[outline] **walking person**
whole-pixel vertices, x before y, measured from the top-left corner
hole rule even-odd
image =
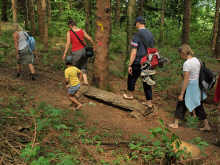
[[[16,48],[17,69],[17,74],[16,76],[17,78],[21,76],[21,71],[23,63],[24,64],[28,64],[28,66],[30,70],[31,73],[30,74],[31,80],[35,80],[36,79],[35,74],[35,69],[33,64],[34,62],[34,56],[31,50],[30,49],[29,45],[27,41],[27,36],[28,36],[27,32],[26,32],[17,24],[12,25],[14,26],[14,31],[13,35],[15,50]]]
[[[133,93],[135,89],[135,85],[137,80],[140,76],[141,72],[141,63],[140,65],[141,60],[147,53],[147,48],[153,48],[154,46],[154,38],[152,34],[145,26],[145,22],[144,17],[141,16],[137,17],[135,21],[135,25],[138,30],[138,32],[134,35],[132,40],[131,43],[131,50],[129,64],[128,71],[127,88],[127,92],[122,96],[126,99],[132,99],[134,98]],[[145,82],[143,82],[143,86],[146,99],[146,102],[142,102],[150,108],[152,108],[153,104],[152,103],[152,87]]]
[[[84,42],[84,38],[91,42],[95,50],[95,43],[91,37],[83,30],[77,27],[77,25],[75,21],[73,20],[69,20],[68,23],[70,30],[67,31],[66,38],[66,44],[64,53],[62,57],[64,61],[66,59],[66,55],[71,44],[72,47],[71,50],[72,64],[81,70],[83,75],[84,82],[87,86],[88,85],[87,70],[87,63],[88,59],[85,54],[85,46],[80,41]]]
[[[76,104],[76,110],[80,109],[82,106],[82,105],[77,98],[77,92],[79,91],[80,87],[80,81],[82,77],[82,72],[76,67],[72,65],[72,59],[68,57],[66,60],[66,65],[67,67],[64,72],[65,77],[65,81],[66,87],[68,91],[68,97],[72,102]]]
[[[201,91],[199,87],[199,77],[200,69],[201,65],[199,60],[195,57],[193,57],[193,53],[194,54],[189,45],[185,44],[183,44],[178,50],[181,57],[181,58],[185,60],[184,64],[183,65],[184,78],[180,94],[178,97],[178,101],[175,114],[175,120],[173,124],[168,125],[172,128],[178,128],[179,126],[179,120],[183,120],[187,109],[191,112],[195,114],[199,119],[200,120],[204,121],[204,127],[199,129],[204,131],[208,131],[211,129],[209,125],[205,111],[203,105],[203,100],[207,97],[205,93],[202,94],[203,98],[201,100]]]

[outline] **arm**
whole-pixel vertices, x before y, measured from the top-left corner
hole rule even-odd
[[[95,49],[95,43],[92,38],[93,37],[91,37],[84,31],[83,30],[85,38],[92,44]]]
[[[128,70],[128,73],[131,74],[132,74],[132,69],[131,65],[132,65],[136,57],[137,49],[136,48],[132,48],[131,50],[130,59]]]
[[[65,85],[67,89],[69,86],[69,79],[67,78],[65,78]]]
[[[18,53],[18,44],[19,36],[17,32],[14,32],[13,34],[14,44],[16,51],[16,58],[19,58]]]
[[[66,37],[66,44],[64,53],[62,58],[64,59],[62,60],[65,60],[66,54],[69,48],[70,44],[70,33],[68,30]]]
[[[78,74],[79,79],[81,82],[82,78],[82,74],[81,70]]]
[[[188,85],[189,79],[189,72],[184,71],[186,72],[184,72],[184,77],[183,84],[181,90],[181,92],[178,98],[181,102],[183,99],[184,94]]]

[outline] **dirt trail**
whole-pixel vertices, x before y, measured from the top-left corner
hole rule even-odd
[[[129,116],[129,112],[123,111],[117,108],[109,106],[87,98],[83,96],[80,99],[83,104],[82,110],[83,114],[88,117],[87,121],[89,125],[98,124],[100,128],[106,129],[117,130],[126,133],[124,138],[128,138],[132,135],[137,134],[148,134],[148,129],[159,126],[158,118],[164,119],[165,123],[169,123],[173,120],[173,116],[169,112],[159,109],[158,116],[152,116],[148,117],[144,120],[138,120]],[[15,79],[15,70],[7,68],[1,66],[0,73],[1,80],[8,81],[10,86],[14,86],[16,90],[16,83],[19,83],[19,86],[24,86],[24,91],[27,96],[34,97],[34,102],[45,102],[59,108],[71,110],[70,102],[66,96],[66,92],[63,86],[63,72],[59,71],[54,72],[38,71],[37,81],[32,81],[27,78],[27,72],[25,72],[25,76],[20,77],[22,78]],[[192,139],[196,137],[201,137],[210,143],[214,141],[215,135],[211,132],[202,132],[195,129],[180,127],[179,129],[173,130],[182,139],[187,141]],[[209,153],[216,151],[220,154],[220,148],[210,144],[206,151]],[[170,107],[169,103],[163,100],[163,101],[160,107]],[[4,95],[7,93],[1,93],[5,90],[0,90],[0,94]],[[10,95],[10,93],[7,94]]]

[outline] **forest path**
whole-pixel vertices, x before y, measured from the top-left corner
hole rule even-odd
[[[143,120],[138,120],[129,116],[130,112],[124,111],[115,107],[110,106],[88,98],[83,96],[81,96],[80,100],[83,104],[81,111],[87,118],[87,123],[85,124],[91,125],[98,124],[99,128],[115,131],[121,132],[126,139],[129,139],[132,135],[137,134],[141,134],[145,135],[149,134],[148,129],[159,126],[158,118],[162,119],[166,123],[170,123],[174,119],[172,114],[162,109],[170,108],[175,109],[175,101],[171,103],[166,100],[162,100],[158,103],[159,109],[157,113],[148,116]],[[0,87],[1,89],[3,84],[4,84],[6,88],[0,90],[0,95],[4,96],[6,95],[10,96],[13,95],[15,90],[18,90],[24,93],[26,97],[32,97],[36,103],[45,102],[49,104],[58,108],[67,109],[71,111],[72,107],[70,105],[71,103],[68,99],[66,95],[66,90],[63,84],[64,79],[63,76],[63,72],[59,71],[43,70],[37,70],[37,80],[33,81],[29,80],[27,68],[24,69],[25,71],[23,75],[19,78],[15,78],[15,69],[0,66]],[[170,129],[175,133],[183,140],[187,141],[191,140],[196,137],[200,137],[209,143],[213,143],[215,137],[214,132],[202,132],[197,129],[188,128],[184,127],[180,127],[179,129]],[[215,151],[220,154],[220,148],[210,144],[206,150],[207,154],[211,154]]]

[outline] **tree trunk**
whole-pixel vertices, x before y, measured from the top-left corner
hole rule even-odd
[[[120,17],[121,11],[120,13],[121,9],[120,0],[116,0],[116,9],[115,18],[116,24],[119,24],[120,22]]]
[[[43,26],[43,33],[42,35],[43,39],[44,49],[47,50],[48,48],[48,27],[47,12],[47,0],[41,0],[41,4],[42,8],[41,7]]]
[[[220,1],[220,0],[216,0],[216,9],[214,22],[213,29],[212,44],[212,50],[215,50],[216,40],[218,31],[218,27],[219,15]]]
[[[189,43],[190,32],[190,28],[191,12],[191,0],[184,0],[184,12],[183,25],[182,40],[183,45],[185,43]]]
[[[25,25],[25,29],[28,29],[29,25],[29,19],[30,21],[29,13],[29,9],[28,8],[29,4],[29,0],[25,0],[25,4],[23,4],[25,8],[24,15],[25,15],[25,19],[24,23]]]
[[[138,15],[141,16],[143,15],[144,1],[145,0],[139,0],[139,8]]]
[[[136,4],[136,0],[130,0],[128,1],[127,16],[128,17],[127,24],[127,48],[125,60],[124,65],[124,74],[127,73],[127,62],[130,56],[130,52],[129,54],[131,46],[130,45],[132,44],[130,44],[133,32],[133,28],[135,27],[134,24],[135,16],[136,10],[135,12]]]
[[[41,2],[43,0],[37,0],[37,6],[38,20],[38,27],[39,35],[42,42],[43,38],[43,30],[44,32],[43,27],[43,20],[42,13],[42,9],[41,5],[42,7]]]
[[[165,10],[165,6],[166,0],[162,0],[162,5],[161,9],[162,7],[161,14],[161,21],[160,30],[160,34],[159,43],[162,44],[164,40],[164,24]]]
[[[29,0],[29,7],[28,5],[29,11],[30,25],[31,29],[30,30],[32,35],[36,33],[36,30],[35,17],[34,4],[34,0]]]
[[[11,0],[12,6],[13,20],[14,23],[18,22],[17,21],[17,0]]]
[[[1,14],[1,20],[5,22],[9,21],[8,20],[7,12],[8,8],[8,0],[2,0],[2,7],[1,5],[2,9],[1,7],[1,12],[2,16]]]
[[[95,36],[97,44],[96,55],[95,61],[94,64],[94,70],[93,81],[98,87],[102,88],[106,88],[108,84],[108,67],[109,59],[108,61],[109,48],[109,44],[111,33],[111,0],[104,0],[106,1],[101,0],[97,0],[96,3],[96,31]]]
[[[218,30],[217,38],[215,51],[216,55],[216,58],[220,58],[220,30]],[[220,18],[219,16],[218,27],[220,27]]]
[[[84,0],[84,4],[86,16],[85,25],[86,33],[87,31],[89,35],[91,32],[91,24],[90,20],[91,14],[91,0]]]
[[[48,24],[51,20],[51,4],[50,0],[47,0],[47,12]]]

